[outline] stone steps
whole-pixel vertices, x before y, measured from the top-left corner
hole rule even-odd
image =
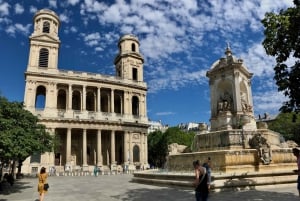
[[[214,191],[218,191],[222,189],[237,189],[254,188],[255,186],[270,185],[285,184],[292,183],[296,183],[297,179],[297,175],[292,171],[284,171],[280,172],[253,172],[229,174],[215,173],[212,174],[212,183],[211,187]],[[146,171],[142,172],[134,173],[133,182],[141,183],[145,183],[154,185],[158,185],[178,187],[184,187],[190,189],[194,189],[193,185],[194,177],[193,173],[185,174],[167,172],[169,173],[163,173],[152,171]]]

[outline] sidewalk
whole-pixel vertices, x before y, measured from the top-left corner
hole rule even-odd
[[[50,185],[49,191],[45,197],[45,201],[57,201],[61,200],[66,201],[139,201],[172,201],[176,200],[181,201],[194,201],[194,192],[190,190],[187,190],[140,184],[131,182],[132,175],[103,175],[98,177],[90,176],[81,176],[73,177],[69,176],[53,177],[49,177],[48,181]],[[235,200],[250,201],[257,201],[261,200],[266,201],[280,201],[284,200],[295,201],[299,201],[298,193],[296,189],[296,184],[289,185],[261,186],[251,190],[237,191],[232,191],[228,190],[224,191],[211,193],[210,196],[209,201],[231,201]],[[12,187],[6,183],[2,187],[2,191],[0,191],[0,201],[38,201],[37,184],[37,178],[25,178],[17,181]]]

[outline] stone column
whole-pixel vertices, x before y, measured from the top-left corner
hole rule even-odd
[[[239,83],[240,73],[238,72],[234,72],[234,85],[233,96],[234,112],[241,112],[242,110],[241,102],[240,89],[240,81]]]
[[[82,137],[83,143],[83,153],[82,151],[83,157],[83,167],[86,166],[87,166],[87,138],[86,134],[87,130],[85,129],[83,129],[83,133]]]
[[[68,110],[71,110],[72,108],[72,85],[69,85],[68,96]]]
[[[130,160],[130,164],[133,164],[133,153],[132,138],[132,133],[129,133],[129,150]]]
[[[144,97],[144,106],[143,104],[144,110],[144,115],[146,118],[147,114],[147,99],[145,94],[143,95]]]
[[[124,133],[124,164],[127,164],[128,162],[129,157],[128,142],[128,134],[126,130]]]
[[[113,129],[111,132],[111,164],[115,164],[115,132]]]
[[[85,111],[86,109],[86,86],[83,86],[83,90],[82,99],[83,100],[82,103],[82,110]]]
[[[126,91],[124,93],[124,113],[125,115],[130,114],[129,109],[129,93],[130,92]]]
[[[143,165],[144,163],[144,156],[145,150],[144,137],[144,133],[140,133],[140,145],[141,143],[140,150],[141,148],[140,153],[140,161]]]
[[[100,92],[101,94],[100,88],[101,87],[97,88],[97,112],[101,112],[101,99]]]
[[[101,144],[102,146],[101,142],[102,144],[101,139],[101,130],[98,130],[97,137],[97,166],[101,166],[103,165],[102,156],[102,148]]]
[[[111,113],[114,113],[114,89],[111,89]]]
[[[145,164],[149,165],[148,164],[148,150],[147,137],[147,133],[145,133],[144,136],[144,141],[145,147],[144,158]]]
[[[66,164],[70,164],[71,160],[71,128],[68,128],[67,131],[66,147]]]

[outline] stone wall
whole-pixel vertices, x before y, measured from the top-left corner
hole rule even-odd
[[[273,171],[280,171],[297,169],[296,162],[296,158],[293,156],[292,149],[288,148],[281,148],[277,149],[272,149],[272,162],[268,165],[264,165],[260,160],[257,149],[255,149],[224,150],[187,153],[168,156],[168,160],[167,165],[169,171],[193,171],[192,161],[198,160],[203,164],[209,156],[210,156],[212,165],[213,172],[224,172],[228,173],[241,172],[250,172]]]

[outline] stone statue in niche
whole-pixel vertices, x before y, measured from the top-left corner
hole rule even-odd
[[[218,112],[225,111],[230,111],[231,109],[232,102],[232,98],[230,94],[228,92],[224,92],[224,94],[220,96],[218,103],[217,110],[218,108]]]
[[[259,158],[264,165],[267,165],[271,163],[272,159],[272,151],[270,146],[266,139],[262,135],[258,133],[259,134],[255,134],[249,141],[249,144],[251,148],[253,148],[257,149],[258,155]]]
[[[249,104],[248,103],[246,99],[246,93],[243,93],[242,91],[241,96],[241,101],[242,111],[245,112],[252,112],[252,106]]]

